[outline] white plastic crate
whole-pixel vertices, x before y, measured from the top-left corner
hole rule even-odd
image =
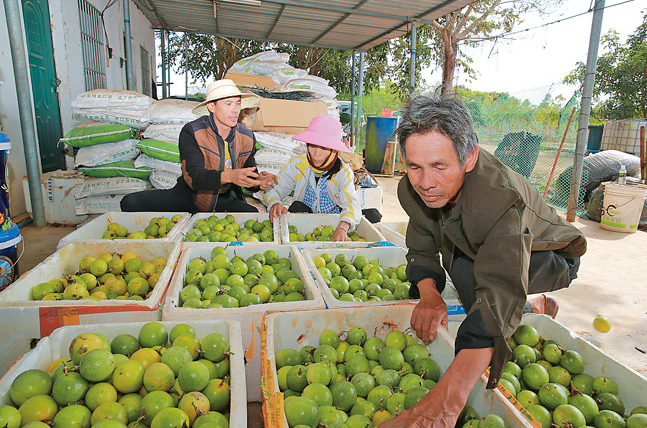
[[[295,302],[285,302],[269,303],[238,308],[219,308],[203,309],[183,308],[179,305],[179,294],[184,285],[187,264],[196,257],[202,257],[210,261],[211,252],[213,248],[219,246],[215,242],[210,246],[194,246],[183,250],[165,300],[162,315],[162,320],[221,319],[237,320],[241,323],[243,344],[246,350],[247,365],[246,369],[247,381],[248,401],[260,401],[261,394],[259,381],[261,368],[260,355],[260,347],[261,323],[263,315],[267,310],[292,311],[307,309],[321,309],[325,308],[324,300],[315,284],[299,251],[289,246],[280,246],[266,245],[265,247],[231,246],[226,247],[230,259],[236,255],[245,259],[257,253],[262,253],[269,249],[276,250],[279,256],[289,258],[292,264],[292,269],[303,279],[306,300]]]
[[[295,245],[300,248],[308,249],[325,248],[344,248],[342,247],[367,248],[373,246],[390,245],[382,234],[363,216],[357,226],[355,231],[365,240],[364,242],[354,241],[343,242],[325,241],[290,241],[289,236],[289,225],[295,225],[299,232],[305,234],[312,231],[316,227],[331,225],[335,228],[339,223],[341,217],[337,214],[306,214],[287,213],[281,217],[281,238],[283,244]]]
[[[402,264],[406,264],[406,258],[407,250],[399,247],[377,247],[364,249],[332,249],[302,250],[302,254],[311,272],[328,308],[353,307],[368,307],[390,305],[404,302],[417,303],[419,300],[398,300],[374,302],[346,302],[335,298],[314,264],[312,259],[324,253],[328,253],[334,259],[337,254],[344,253],[350,261],[360,255],[365,256],[370,260],[378,259],[381,265],[385,269],[392,266],[396,267]],[[456,289],[448,278],[442,297],[447,305],[448,317],[448,331],[455,336],[461,323],[466,317],[464,309],[460,302]]]
[[[546,315],[534,314],[525,314],[520,323],[534,326],[542,338],[556,341],[563,349],[576,351],[581,355],[585,363],[584,373],[594,377],[604,376],[613,379],[618,385],[619,390],[618,397],[624,402],[627,415],[633,409],[640,406],[645,406],[645,396],[644,391],[647,391],[647,378],[627,367],[569,329]],[[520,409],[520,411],[525,411],[519,402],[508,393],[508,398],[514,406]],[[636,393],[642,390],[643,393]]]
[[[406,233],[408,222],[380,222],[375,224],[375,226],[380,233],[388,240],[392,242],[399,247],[406,248]]]
[[[380,187],[376,187],[374,188],[357,188],[357,193],[359,197],[362,209],[367,209],[374,208],[381,212],[383,205],[383,189]]]
[[[193,215],[180,231],[179,241],[183,241],[188,231],[192,229],[195,222],[201,219],[206,219],[213,215],[223,219],[225,215],[231,214],[237,223],[242,226],[244,222],[251,219],[261,222],[265,220],[269,220],[269,214],[260,212],[256,213],[198,213]],[[280,226],[278,223],[273,225],[273,241],[269,242],[245,242],[235,241],[218,243],[220,242],[183,242],[183,249],[198,246],[225,244],[229,246],[257,246],[280,245],[281,241],[280,234]]]
[[[180,240],[179,237],[182,229],[192,216],[189,212],[109,212],[101,215],[62,238],[59,242],[57,248],[59,248],[71,242],[84,241],[114,242],[113,240],[103,239],[103,233],[108,230],[108,226],[112,223],[116,223],[127,228],[129,232],[142,231],[148,226],[151,219],[155,217],[165,217],[170,219],[177,214],[183,215],[181,219],[171,230],[165,238],[157,238],[154,242],[160,242],[171,241],[176,242]],[[128,239],[120,239],[116,241],[136,242],[142,240]]]
[[[284,313],[268,313],[265,318],[262,340],[263,374],[262,372],[263,408],[266,428],[288,427],[283,410],[283,394],[279,389],[276,374],[275,356],[284,348],[299,349],[305,345],[318,346],[319,335],[325,330],[329,329],[339,333],[346,331],[355,326],[361,326],[370,334],[375,330],[377,336],[383,339],[389,331],[394,329],[403,331],[410,327],[410,319],[414,305],[403,303],[392,306],[329,309],[324,311],[307,311]],[[519,413],[498,389],[486,390],[487,378],[482,375],[469,395],[467,403],[475,409],[481,417],[491,413],[501,416],[510,427],[534,427],[531,423]],[[438,364],[443,374],[454,359],[453,338],[441,327],[436,338],[428,347],[432,357]]]
[[[73,325],[100,324],[110,322],[141,322],[161,320],[162,300],[169,283],[180,253],[180,244],[172,242],[153,242],[147,240],[139,242],[73,242],[59,249],[0,293],[0,310],[3,320],[3,327],[0,333],[0,373],[5,373],[11,363],[24,353],[30,349],[30,341],[35,338],[45,337],[58,327]],[[123,253],[129,251],[146,260],[160,256],[167,258],[167,264],[149,298],[143,301],[129,300],[105,300],[101,301],[83,300],[35,301],[31,299],[31,288],[40,283],[78,271],[79,261],[86,255],[97,256],[105,252],[114,252]]]
[[[145,323],[111,323],[99,325],[73,326],[58,328],[50,337],[43,338],[34,349],[28,352],[17,361],[0,381],[0,404],[11,404],[9,389],[14,379],[20,374],[30,369],[40,369],[46,371],[51,363],[58,358],[69,356],[69,344],[78,335],[84,333],[101,333],[110,341],[119,334],[130,334],[136,337],[140,329]],[[239,323],[235,321],[219,320],[211,321],[186,321],[195,329],[197,337],[201,338],[212,332],[220,333],[229,339],[230,349],[230,375],[231,379],[230,392],[230,427],[243,428],[247,427],[247,421],[245,375],[240,327]],[[168,332],[179,322],[162,322]]]

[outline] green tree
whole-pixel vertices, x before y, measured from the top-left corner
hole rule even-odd
[[[423,52],[421,67],[430,67],[434,61],[442,66],[442,84],[441,95],[446,96],[452,92],[455,72],[458,66],[472,81],[476,76],[476,71],[472,67],[473,59],[459,49],[459,45],[474,47],[484,40],[493,38],[496,34],[510,32],[515,26],[523,21],[523,14],[533,11],[544,14],[564,0],[547,0],[535,1],[529,0],[517,1],[495,0],[482,0],[470,4],[454,12],[434,20],[430,27],[422,26],[420,31],[428,36],[428,45],[418,46],[417,55],[419,50]]]
[[[611,30],[603,36],[601,42],[605,53],[598,58],[596,75],[593,93],[594,97],[598,104],[592,113],[600,119],[609,119],[613,120],[633,118],[647,118],[647,14],[645,14],[642,22],[624,44],[620,42],[618,32]],[[586,65],[579,61],[575,68],[563,79],[566,84],[582,85]]]

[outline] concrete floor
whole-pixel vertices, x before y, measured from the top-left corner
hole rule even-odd
[[[644,261],[647,247],[647,233],[640,231],[631,235],[602,230],[597,223],[577,218],[575,225],[588,237],[588,250],[583,258],[579,276],[568,289],[553,293],[562,307],[556,319],[571,330],[584,337],[627,366],[647,376],[647,332],[645,328],[647,324],[647,265]],[[54,227],[36,228],[31,224],[21,229],[25,244],[25,251],[19,263],[19,270],[23,273],[32,268],[55,251],[58,241],[75,227]],[[396,190],[400,177],[376,177],[383,190],[383,221],[388,222],[408,221],[408,217],[397,201]],[[592,326],[593,319],[600,314],[609,317],[613,324],[612,332],[605,334],[596,332]],[[260,403],[248,403],[248,427],[262,427]]]

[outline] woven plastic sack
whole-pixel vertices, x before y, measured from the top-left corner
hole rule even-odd
[[[267,50],[242,59],[238,61],[231,66],[230,70],[243,73],[253,73],[251,66],[252,62],[263,61],[279,61],[287,64],[289,60],[289,54],[285,53],[278,53],[273,50]]]
[[[309,75],[305,78],[292,80],[282,86],[284,91],[304,91],[311,92],[318,96],[326,98],[334,98],[337,96],[337,92],[332,87],[328,86],[327,81],[324,83],[317,79],[313,79],[314,76]]]
[[[194,101],[190,101],[171,99],[166,99],[153,102],[149,109],[150,123],[151,125],[160,124],[184,124],[195,120],[199,117],[191,112],[199,103]]]
[[[145,138],[152,139],[163,141],[171,142],[177,144],[179,140],[179,136],[184,124],[153,124],[148,127],[141,135]]]
[[[153,158],[145,154],[141,154],[134,162],[135,167],[147,167],[153,170],[163,171],[178,176],[182,173],[181,164],[179,163],[165,161]]]
[[[271,149],[267,149],[263,148],[263,149],[257,151],[255,155],[256,164],[260,166],[261,165],[272,165],[283,166],[287,164],[290,160],[292,156],[288,153],[282,151]]]
[[[83,147],[121,141],[132,138],[136,135],[136,131],[132,128],[124,125],[107,123],[91,122],[76,127],[69,131],[64,137],[59,140],[59,143],[64,143],[74,147]]]
[[[153,169],[151,174],[149,178],[150,182],[154,188],[159,189],[165,190],[174,187],[180,174],[176,174],[166,171]]]
[[[82,199],[80,203],[75,208],[75,215],[101,214],[111,212],[121,212],[120,202],[125,195],[107,195],[103,196],[93,196]]]
[[[181,162],[180,157],[178,144],[159,140],[149,139],[144,139],[137,144],[137,148],[141,150],[145,154],[153,158],[166,161],[179,163]]]
[[[73,114],[80,116],[93,121],[116,123],[126,125],[141,130],[145,129],[149,124],[149,119],[148,110],[154,100],[146,95],[133,91],[123,90],[101,89],[95,89],[81,94],[71,103]]]
[[[132,193],[149,189],[151,186],[149,182],[141,179],[128,177],[112,177],[108,178],[88,177],[75,195],[76,200],[92,196],[100,196]]]
[[[109,163],[132,160],[136,159],[140,155],[140,150],[136,147],[139,140],[129,139],[120,142],[110,143],[83,147],[79,149],[75,157],[75,166],[94,166]]]
[[[137,168],[132,161],[123,161],[91,167],[80,167],[78,170],[89,176],[106,178],[107,177],[129,177],[138,178],[146,180],[150,176],[151,172],[150,168],[146,167],[141,167]]]
[[[267,73],[267,77],[272,78],[274,82],[281,86],[287,83],[291,80],[295,79],[302,78],[308,75],[307,71],[302,69],[298,69],[290,66],[286,64],[284,67],[274,70],[269,73]]]
[[[268,132],[256,132],[254,133],[257,143],[263,148],[264,148],[282,151],[286,153],[297,154],[305,154],[305,143],[292,139],[293,135],[291,134]]]

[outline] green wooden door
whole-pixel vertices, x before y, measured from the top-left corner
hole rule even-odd
[[[65,162],[63,147],[57,147],[58,142],[62,135],[62,131],[57,88],[60,82],[57,78],[55,68],[48,4],[47,0],[23,0],[22,4],[26,38],[29,60],[32,88],[41,161],[42,172],[47,172],[59,169],[65,169]]]

